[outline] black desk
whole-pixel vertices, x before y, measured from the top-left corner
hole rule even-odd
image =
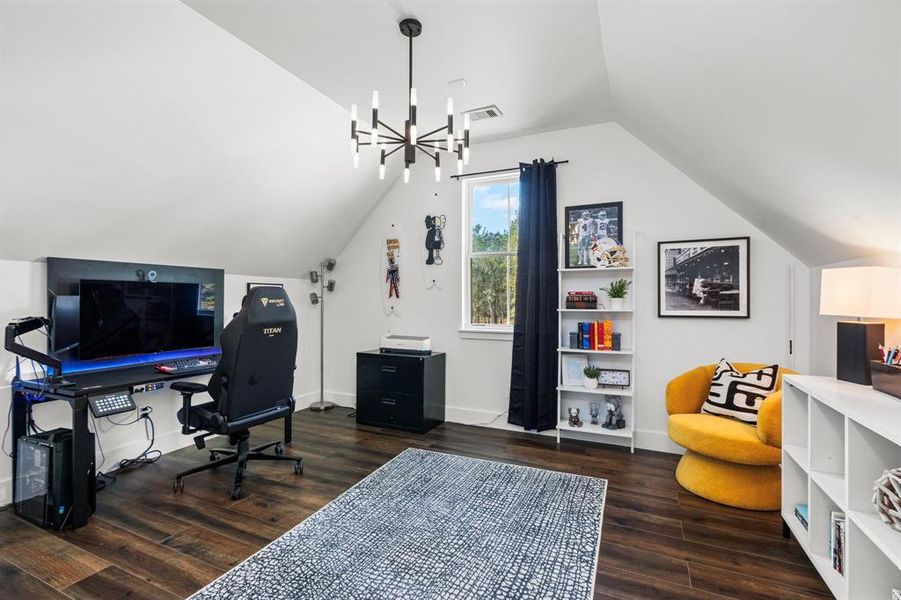
[[[65,401],[70,405],[72,412],[73,449],[82,448],[89,436],[88,423],[88,396],[128,390],[135,384],[174,380],[212,373],[215,368],[201,369],[182,374],[158,372],[152,365],[141,366],[63,376],[73,385],[44,388],[44,400],[38,403],[53,401]],[[25,396],[25,392],[40,392],[40,383],[15,379],[12,383],[12,461],[13,503],[15,501],[17,470],[16,452],[19,438],[26,435],[26,418],[30,403]],[[86,525],[90,514],[88,482],[84,475],[90,468],[92,456],[84,452],[73,451],[72,463],[73,477],[73,501],[71,522],[74,529]]]

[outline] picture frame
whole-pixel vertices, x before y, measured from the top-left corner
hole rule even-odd
[[[750,318],[750,238],[746,236],[670,241],[658,241],[657,261],[658,318]]]
[[[566,386],[582,386],[583,370],[588,364],[588,357],[584,354],[564,354],[562,357],[562,366],[561,370],[562,378],[562,384]]]
[[[608,202],[594,204],[571,206],[565,207],[564,224],[564,243],[565,247],[564,269],[579,269],[600,268],[596,257],[607,248],[624,244],[623,202]]]
[[[253,288],[263,286],[284,288],[284,283],[276,283],[254,282],[248,282],[246,285],[246,293],[250,293]]]

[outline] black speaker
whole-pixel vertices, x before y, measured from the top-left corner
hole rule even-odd
[[[871,385],[870,360],[881,360],[879,349],[884,340],[884,323],[877,323],[839,321],[837,325],[837,366],[836,375],[839,380],[865,385]]]

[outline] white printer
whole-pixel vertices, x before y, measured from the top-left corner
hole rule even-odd
[[[432,353],[431,337],[414,336],[393,334],[389,332],[381,337],[380,348],[381,352],[395,353],[418,354],[427,355]]]

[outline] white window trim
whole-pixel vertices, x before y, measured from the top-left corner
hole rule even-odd
[[[483,184],[487,182],[512,181],[518,181],[518,172],[514,172],[467,178],[462,180],[462,194],[461,198],[463,219],[462,234],[462,278],[461,327],[459,331],[461,339],[513,340],[513,325],[486,325],[474,324],[470,322],[471,312],[470,269],[472,228],[471,223],[471,191],[474,185]],[[477,256],[516,256],[516,251],[509,252],[480,252]]]

